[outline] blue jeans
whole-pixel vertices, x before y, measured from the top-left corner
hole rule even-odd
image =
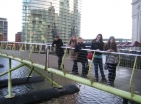
[[[78,69],[77,60],[73,60],[73,63],[72,72],[78,72]]]
[[[95,77],[98,78],[98,65],[100,70],[101,76],[102,78],[106,78],[105,77],[103,69],[103,65],[102,58],[94,58],[94,65]]]
[[[78,72],[78,69],[77,60],[73,60],[73,65],[72,72]],[[82,63],[81,61],[82,67],[82,75],[84,73],[85,69],[85,63],[84,62]]]

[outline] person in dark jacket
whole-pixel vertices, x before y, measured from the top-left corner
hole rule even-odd
[[[102,53],[98,52],[95,52],[94,60],[94,64],[95,78],[97,79],[94,79],[98,82],[99,81],[98,70],[98,65],[99,67],[102,79],[101,81],[106,81],[105,75],[103,69],[103,68]],[[92,42],[91,49],[94,50],[101,50],[102,51],[104,47],[104,42],[103,41],[102,34],[98,34],[96,38],[96,40],[95,38]]]
[[[59,37],[60,36],[56,36],[54,42],[53,40],[52,46],[55,47],[56,51],[56,55],[58,56],[58,69],[61,70],[60,65],[61,67],[62,60],[63,54],[64,56],[64,52],[63,48],[60,47],[63,46],[63,42],[62,41]]]
[[[78,42],[75,46],[75,52],[77,52],[77,62],[81,62],[82,64],[82,75],[81,76],[86,78],[87,76],[87,75],[86,71],[87,73],[86,69],[86,65],[88,64],[87,61],[87,57],[86,59],[87,53],[87,51],[83,50],[80,49],[85,49],[86,48],[84,43],[83,42],[81,37],[79,37],[78,40]]]
[[[116,62],[115,60],[117,59],[115,58],[116,59],[112,61],[110,60],[111,61],[107,60],[108,74],[108,80],[107,85],[114,86],[114,82],[116,75],[116,69],[118,62],[119,61]],[[117,52],[117,45],[115,41],[115,38],[112,36],[111,36],[106,44],[104,48],[105,51],[112,52]],[[110,55],[108,55],[107,58],[110,58]],[[118,56],[112,55],[113,56],[117,57]]]

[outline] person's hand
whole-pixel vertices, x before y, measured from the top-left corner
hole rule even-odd
[[[100,49],[96,49],[99,51],[100,51]]]
[[[54,44],[54,47],[56,47],[56,44]]]
[[[72,46],[70,46],[70,49],[72,49]]]
[[[106,51],[111,52],[110,48],[109,50]]]

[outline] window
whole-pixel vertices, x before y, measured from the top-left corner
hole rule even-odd
[[[39,21],[39,24],[42,24],[42,21]]]
[[[3,26],[3,21],[0,21],[0,26]]]
[[[4,33],[4,36],[7,36],[7,33]]]
[[[32,21],[33,24],[36,24],[36,21]]]
[[[61,3],[60,3],[62,7],[64,4],[62,1]]]

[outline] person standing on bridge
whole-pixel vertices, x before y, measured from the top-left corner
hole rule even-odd
[[[97,83],[99,81],[98,72],[98,65],[99,67],[102,79],[100,80],[104,82],[106,81],[105,75],[103,69],[103,68],[102,53],[98,52],[95,52],[94,60],[93,64],[94,63],[95,78],[97,79],[95,79]],[[96,38],[97,39],[92,40],[91,49],[93,50],[97,50],[102,51],[104,47],[104,42],[103,41],[102,34],[98,34]]]
[[[68,44],[69,48],[70,46],[69,53],[70,57],[73,62],[72,72],[69,73],[77,75],[80,74],[78,72],[77,59],[77,52],[75,52],[75,50],[71,48],[75,48],[76,44],[77,44],[77,40],[76,35],[73,35],[70,39],[69,43]]]
[[[114,82],[116,75],[116,68],[118,61],[118,56],[116,55],[108,54],[106,57],[107,63],[106,61],[108,72],[108,80],[107,85],[114,86]],[[112,52],[117,52],[117,45],[115,41],[115,38],[112,36],[111,36],[106,44],[104,48],[105,51]]]
[[[82,38],[80,36],[78,39],[78,42],[75,47],[75,52],[77,52],[77,62],[81,62],[82,64],[82,75],[81,76],[85,78],[87,78],[87,72],[86,67],[88,64],[87,58],[86,58],[88,53],[87,52],[86,50],[82,50],[80,49],[85,49],[86,47],[84,43],[83,42]]]
[[[62,60],[63,54],[64,56],[64,52],[63,48],[60,47],[63,46],[63,42],[62,41],[59,37],[60,36],[55,36],[55,40],[53,41],[52,46],[55,47],[56,51],[56,55],[58,56],[58,69],[61,70],[60,65],[61,67]],[[63,66],[64,68],[64,65]]]

